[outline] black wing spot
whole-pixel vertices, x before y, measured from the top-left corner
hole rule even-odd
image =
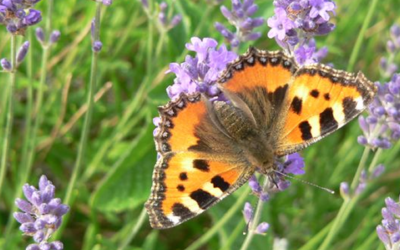
[[[198,189],[190,194],[190,197],[197,202],[200,208],[204,210],[204,209],[208,208],[210,204],[211,204],[218,199],[209,193],[201,189]]]
[[[189,217],[193,217],[195,214],[191,212],[188,208],[181,203],[174,203],[173,207],[172,208],[173,215],[176,216],[188,218]]]
[[[308,140],[312,138],[311,129],[311,127],[308,121],[304,121],[299,124],[299,127],[302,134],[302,139],[304,140]]]
[[[211,181],[211,182],[214,186],[215,188],[219,188],[220,190],[224,192],[229,188],[230,184],[224,180],[221,176],[217,175],[218,176],[213,177]]]
[[[181,181],[186,180],[188,179],[187,174],[186,172],[181,172],[179,176],[180,180],[183,180]]]
[[[344,98],[342,103],[343,105],[343,112],[345,115],[345,120],[348,121],[354,116],[354,110],[356,109],[357,103],[351,97],[347,97],[345,98]]]
[[[320,121],[321,135],[323,135],[338,128],[338,124],[336,120],[333,115],[333,112],[332,108],[326,108],[320,115]]]
[[[291,108],[296,114],[300,114],[302,109],[302,99],[301,99],[296,96],[293,100],[291,104]]]
[[[330,94],[329,93],[325,93],[324,95],[324,99],[328,101],[330,100]]]
[[[209,170],[209,165],[207,161],[203,160],[202,160],[197,159],[193,161],[193,167],[201,171],[205,172],[209,172],[210,168]]]
[[[318,98],[319,94],[319,91],[316,89],[315,89],[311,91],[310,94],[312,97],[317,98]]]
[[[180,184],[180,185],[177,186],[177,189],[182,192],[186,189],[185,188],[184,186]]]

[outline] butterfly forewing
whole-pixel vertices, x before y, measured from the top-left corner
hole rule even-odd
[[[348,73],[344,71],[337,70],[321,64],[315,64],[300,68],[297,72],[289,89],[286,104],[288,111],[285,120],[285,125],[281,133],[277,144],[276,155],[283,155],[297,151],[333,132],[344,125],[364,110],[368,103],[372,101],[376,89],[373,83],[367,80],[361,72],[357,75]]]

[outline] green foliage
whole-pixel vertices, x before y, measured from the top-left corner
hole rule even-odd
[[[165,104],[168,100],[165,90],[172,82],[172,76],[164,74],[170,62],[182,62],[189,52],[184,47],[191,37],[212,37],[221,42],[224,38],[214,29],[214,21],[226,23],[218,7],[201,0],[184,1],[167,0],[172,14],[179,13],[184,17],[182,22],[162,37],[154,21],[148,19],[139,0],[116,0],[111,6],[102,8],[101,37],[103,49],[99,56],[96,87],[97,98],[88,137],[87,148],[72,196],[70,213],[59,236],[66,249],[147,249],[239,249],[244,239],[243,232],[246,228],[241,212],[245,200],[255,205],[257,198],[249,194],[248,187],[243,187],[234,194],[202,215],[173,229],[157,231],[150,228],[148,219],[142,211],[143,205],[150,193],[152,171],[156,158],[152,132],[154,128],[151,119],[157,115],[157,106]],[[40,85],[42,48],[36,40],[32,39],[32,61],[26,60],[19,69],[14,96],[15,111],[10,154],[6,175],[0,196],[0,249],[23,249],[29,244],[19,231],[12,218],[14,199],[21,189],[20,183],[26,172],[29,183],[34,184],[43,173],[57,186],[57,197],[64,198],[76,160],[85,112],[84,106],[90,78],[91,58],[90,23],[95,14],[95,1],[54,1],[51,26],[61,31],[60,41],[51,49],[46,71],[43,105],[39,111],[42,119],[38,127],[32,168],[27,171],[23,150],[24,145],[31,143],[32,136],[27,133],[25,115],[29,106],[29,87],[36,93]],[[357,137],[361,132],[356,121],[352,122],[342,130],[303,151],[306,162],[306,173],[302,179],[337,191],[335,196],[294,180],[289,189],[276,195],[266,204],[262,219],[271,225],[266,236],[255,236],[250,249],[272,249],[274,237],[288,239],[290,249],[317,249],[325,237],[343,202],[337,189],[342,181],[351,182],[362,154],[363,147],[357,144]],[[387,170],[383,176],[371,183],[327,249],[383,249],[374,231],[381,219],[380,211],[387,196],[397,197],[400,192],[398,181],[400,177],[400,145],[383,152],[378,163],[386,164]],[[337,0],[336,30],[330,36],[317,38],[317,45],[329,47],[329,55],[325,62],[330,62],[340,69],[346,69],[369,8],[369,0]],[[366,28],[353,69],[364,71],[371,80],[388,80],[379,78],[379,60],[385,53],[385,46],[391,24],[400,23],[398,15],[400,4],[398,0],[379,1],[372,14],[370,23]],[[250,46],[273,50],[278,48],[275,41],[267,38],[268,27],[264,24],[260,30],[264,35],[255,43],[244,43],[239,50],[242,54]],[[5,107],[3,95],[7,87],[8,75],[0,72],[0,118],[4,118]],[[0,32],[0,58],[8,56],[10,37],[2,26]],[[272,1],[256,0],[259,5],[258,15],[268,19],[273,13]],[[46,14],[48,1],[41,1],[37,7]],[[26,36],[18,39],[19,44],[30,38],[30,29]],[[4,121],[2,119],[0,137],[4,135]],[[222,4],[230,7],[230,1],[226,0]],[[159,2],[150,1],[156,9]],[[29,119],[36,117],[29,112]],[[32,78],[28,75],[32,66]],[[44,21],[37,26],[44,26]]]

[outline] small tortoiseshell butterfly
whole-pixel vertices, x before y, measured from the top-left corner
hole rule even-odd
[[[267,175],[272,173],[274,168],[274,157],[280,157],[300,150],[317,141],[340,128],[364,110],[372,100],[377,89],[362,73],[354,74],[334,69],[322,64],[316,64],[299,67],[293,58],[281,51],[271,52],[250,48],[248,52],[229,65],[218,81],[218,86],[230,102],[216,101],[212,103],[199,93],[191,95],[181,94],[179,99],[159,108],[161,123],[155,139],[156,148],[160,156],[155,166],[151,195],[145,206],[149,215],[151,227],[160,229],[173,227],[201,213],[227,196],[248,181],[256,169]]]

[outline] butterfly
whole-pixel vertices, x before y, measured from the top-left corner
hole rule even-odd
[[[298,66],[292,57],[281,51],[272,52],[250,48],[246,53],[230,64],[218,80],[218,87],[229,101],[218,101],[212,102],[200,93],[192,94],[181,94],[177,100],[171,101],[166,105],[159,108],[161,120],[158,132],[155,136],[156,149],[160,156],[155,165],[151,195],[145,205],[153,228],[162,229],[173,227],[200,214],[233,192],[249,180],[256,170],[269,176],[274,170],[274,159],[300,150],[337,130],[362,112],[373,99],[377,87],[360,72],[356,75],[321,64]]]

